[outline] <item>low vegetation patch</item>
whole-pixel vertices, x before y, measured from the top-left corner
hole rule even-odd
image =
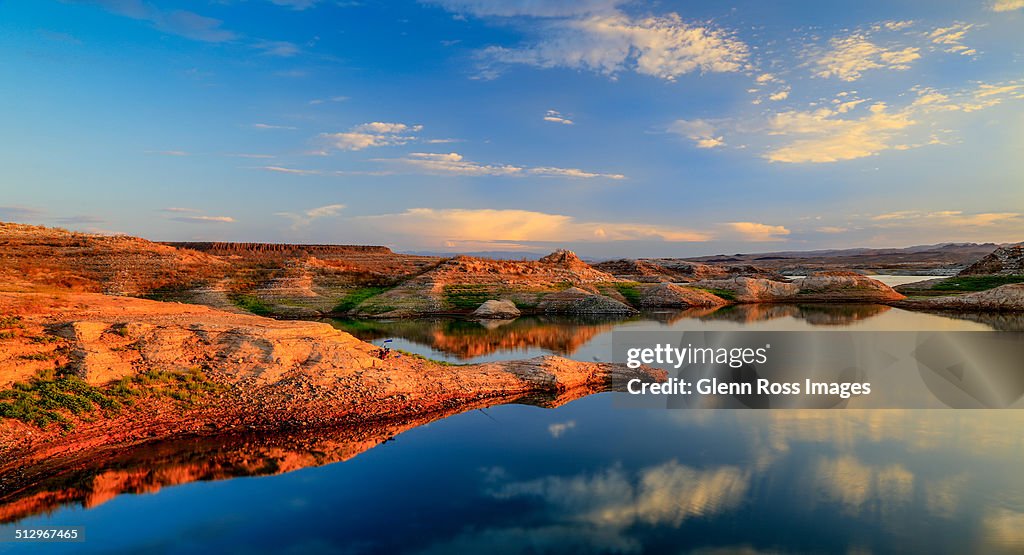
[[[238,294],[231,297],[232,302],[238,307],[253,314],[261,316],[269,316],[273,312],[269,305],[254,295]]]
[[[393,349],[393,352],[401,353],[401,356],[427,361],[436,364],[446,366],[464,366],[468,364],[453,363],[441,360],[433,359],[420,354],[414,353],[400,349]]]
[[[982,291],[1009,284],[1020,283],[1024,283],[1024,275],[1008,275],[1006,276],[963,276],[953,277],[945,280],[932,286],[932,290],[958,292],[973,292]]]
[[[196,404],[205,396],[218,391],[223,387],[209,380],[200,368],[195,367],[183,372],[163,372],[151,371],[131,377],[127,377],[102,387],[90,385],[79,377],[52,370],[42,372],[27,382],[16,383],[10,390],[0,391],[0,418],[11,418],[43,428],[55,423],[65,430],[74,428],[73,416],[83,417],[98,412],[105,416],[114,416],[126,406],[133,405],[135,399],[150,397],[167,397],[175,400],[185,406]]]
[[[694,287],[697,289],[710,293],[723,299],[729,301],[735,301],[736,297],[734,292],[729,290],[713,288],[702,288]]]
[[[495,292],[492,287],[487,285],[465,284],[459,285],[448,285],[444,286],[445,301],[450,307],[460,310],[474,310],[484,302],[495,296]]]
[[[332,312],[339,313],[345,313],[355,308],[362,303],[370,298],[378,296],[388,290],[388,287],[378,286],[368,286],[357,288],[348,292],[344,298],[332,309]]]
[[[618,283],[614,285],[618,291],[626,300],[629,304],[635,307],[638,307],[640,302],[641,294],[638,284],[634,283]]]

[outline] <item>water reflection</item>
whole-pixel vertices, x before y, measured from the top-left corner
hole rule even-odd
[[[479,321],[460,318],[437,318],[410,320],[332,320],[334,326],[367,341],[397,337],[462,361],[466,361],[501,353],[531,356],[541,351],[566,356],[573,355],[599,335],[609,332],[624,325],[650,322],[668,326],[722,322],[745,324],[783,319],[802,322],[809,326],[846,326],[881,315],[893,309],[887,305],[865,304],[825,305],[745,304],[722,307],[699,308],[677,311],[658,311],[630,317],[602,316],[527,316],[512,320]]]
[[[0,523],[14,522],[36,514],[51,512],[63,505],[77,505],[91,509],[123,494],[155,493],[166,487],[199,481],[211,481],[250,476],[269,476],[348,460],[409,430],[462,412],[485,409],[500,403],[513,402],[552,409],[597,391],[584,388],[577,389],[549,394],[533,394],[509,401],[484,400],[455,409],[430,413],[416,418],[363,423],[343,427],[191,437],[159,441],[125,449],[99,449],[55,459],[13,461],[0,469]],[[555,426],[551,434],[556,437],[565,431]]]

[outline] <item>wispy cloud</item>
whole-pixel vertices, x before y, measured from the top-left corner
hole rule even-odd
[[[297,128],[293,126],[278,125],[262,123],[255,123],[250,125],[253,128],[263,130],[294,130]]]
[[[324,172],[319,170],[301,169],[278,166],[263,166],[259,168],[265,171],[296,175],[323,175]]]
[[[693,141],[698,148],[713,148],[725,145],[724,139],[722,135],[716,134],[714,124],[705,120],[698,119],[696,120],[677,120],[670,125],[667,130],[672,133],[685,137]]]
[[[350,99],[348,96],[342,96],[340,95],[327,98],[319,98],[308,101],[308,104],[313,105],[318,105],[330,102],[344,102]]]
[[[548,426],[548,431],[552,438],[558,439],[568,431],[574,429],[577,423],[573,420],[567,420],[569,421],[553,423]]]
[[[724,225],[740,235],[744,240],[755,242],[764,242],[785,240],[785,236],[790,235],[790,230],[783,226],[779,225],[771,225],[754,222],[731,222]]]
[[[543,118],[544,121],[566,125],[573,125],[574,121],[565,116],[559,112],[555,110],[548,110],[545,114]]]
[[[171,217],[170,219],[178,222],[194,224],[227,223],[231,223],[236,222],[234,218],[227,216],[212,216],[199,215],[195,216],[181,216]]]
[[[190,154],[189,152],[181,150],[148,150],[144,153],[151,154],[155,154],[159,155],[180,157],[189,156]]]
[[[536,25],[542,32],[539,41],[514,48],[491,46],[479,53],[484,63],[483,77],[494,78],[501,65],[521,64],[544,68],[564,68],[588,70],[611,76],[628,71],[672,81],[683,75],[694,72],[710,73],[740,71],[748,66],[749,48],[731,32],[706,24],[685,22],[678,14],[634,18],[615,10],[595,12],[573,13],[573,17],[558,17]]]
[[[346,206],[343,204],[330,204],[306,210],[300,213],[288,212],[279,212],[274,214],[286,218],[292,221],[291,229],[296,230],[308,225],[317,219],[334,216],[338,215]]]
[[[872,42],[864,32],[856,32],[847,36],[832,38],[829,42],[829,48],[823,51],[812,52],[813,63],[817,69],[815,75],[822,78],[835,77],[845,81],[855,81],[861,78],[864,72],[875,69],[908,70],[912,62],[920,58],[920,47],[882,46]]]
[[[521,16],[546,18],[580,16],[614,11],[617,6],[624,4],[625,0],[546,0],[542,1],[532,0],[419,0],[425,4],[439,5],[449,11],[481,17],[510,17]]]
[[[498,242],[595,242],[633,240],[658,240],[675,242],[705,241],[711,239],[709,234],[680,227],[633,223],[586,221],[564,215],[525,210],[412,208],[400,213],[359,217],[358,221],[383,233],[399,234],[425,245],[443,245],[449,242],[493,243]]]
[[[105,223],[104,219],[88,215],[78,215],[74,216],[59,217],[54,219],[55,222],[64,225],[75,225],[96,224]]]
[[[200,210],[190,208],[180,207],[167,207],[165,208],[159,209],[164,212],[173,213],[198,213]]]
[[[21,206],[0,206],[0,220],[21,221],[32,219],[37,219],[45,214],[41,211],[33,208]]]
[[[545,177],[559,177],[585,179],[594,178],[602,178],[618,180],[626,177],[621,174],[592,172],[574,168],[540,167],[529,167],[507,164],[482,164],[465,159],[461,154],[453,153],[412,153],[403,158],[391,159],[380,159],[376,161],[395,163],[416,169],[425,173],[443,175],[482,176],[514,176],[535,175]]]
[[[114,14],[149,23],[156,29],[162,32],[204,42],[224,42],[236,39],[239,35],[222,27],[222,21],[185,10],[171,10],[163,9],[142,0],[79,0],[84,3],[97,5]]]
[[[290,8],[296,10],[303,10],[311,8],[318,4],[321,0],[268,0],[272,3],[276,5]]]
[[[900,105],[858,97],[855,92],[840,92],[829,102],[813,101],[803,108],[786,108],[779,111],[768,111],[754,118],[724,118],[713,120],[678,120],[667,127],[667,131],[689,138],[699,148],[722,147],[728,142],[745,146],[753,143],[767,161],[785,163],[829,163],[863,158],[889,151],[903,151],[931,145],[950,144],[953,131],[949,127],[955,120],[949,119],[948,114],[959,113],[968,114],[996,106],[1008,101],[1024,99],[1024,79],[992,83],[976,83],[966,88],[941,90],[925,87],[914,87],[897,97]]]
[[[319,141],[329,148],[340,150],[354,151],[374,147],[403,145],[417,139],[417,134],[423,129],[423,125],[413,125],[401,123],[372,122],[355,126],[346,132],[334,133],[324,133],[319,135]]]
[[[975,25],[957,22],[947,27],[937,28],[927,34],[927,38],[934,44],[937,45],[946,52],[969,56],[975,55],[978,51],[963,44],[962,40],[968,31],[975,27]]]
[[[274,41],[260,40],[252,43],[252,47],[260,51],[263,55],[286,58],[296,56],[302,52],[301,48],[297,45],[293,43],[284,41]]]
[[[1024,0],[995,0],[990,6],[991,11],[1002,12],[1012,11],[1024,8]]]

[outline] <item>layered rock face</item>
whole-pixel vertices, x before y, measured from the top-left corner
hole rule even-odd
[[[507,300],[488,300],[482,304],[470,315],[473,317],[487,319],[508,319],[515,318],[521,315],[520,310],[516,307],[514,302]]]
[[[51,288],[122,295],[138,295],[168,287],[184,288],[196,283],[221,279],[230,272],[230,265],[222,260],[200,252],[187,251],[129,236],[107,236],[72,232],[60,229],[0,222],[0,279],[6,289],[29,291]]]
[[[952,296],[933,297],[924,299],[908,299],[896,304],[898,307],[943,310],[981,311],[1024,311],[1024,283],[1020,284],[1010,284],[983,291]]]
[[[799,286],[793,283],[779,282],[766,279],[743,277],[727,280],[705,280],[694,282],[692,286],[707,290],[719,296],[742,303],[775,302],[780,302],[794,299],[800,291]]]
[[[826,272],[815,272],[805,278],[795,281],[799,288],[798,295],[798,300],[816,302],[838,301],[851,302],[888,302],[903,299],[903,295],[882,282],[855,272],[845,271],[830,271]]]
[[[537,306],[539,310],[549,313],[572,314],[615,314],[626,315],[638,312],[625,304],[611,298],[575,287],[569,289],[550,294],[544,297]]]
[[[95,419],[81,426],[92,446],[147,437],[243,427],[274,428],[289,425],[316,425],[427,413],[489,398],[511,397],[547,391],[563,391],[579,387],[605,388],[614,377],[658,378],[661,374],[629,370],[623,365],[584,363],[552,357],[461,366],[456,373],[449,367],[417,357],[378,358],[377,348],[325,323],[275,320],[223,312],[206,307],[91,294],[62,295],[0,292],[0,314],[18,318],[18,328],[3,340],[4,355],[0,357],[0,377],[14,374],[21,358],[7,359],[6,352],[47,354],[49,368],[58,367],[99,387],[121,378],[156,372],[173,374],[200,371],[221,389],[202,398],[193,406],[175,408],[167,398],[140,397],[122,416]],[[43,441],[69,442],[54,426],[41,430],[23,422],[0,418],[0,463],[18,447]],[[54,341],[37,341],[48,336],[56,337]]]
[[[570,251],[557,251],[537,261],[520,261],[494,260],[460,256],[443,261],[433,268],[409,279],[394,287],[359,304],[352,312],[357,315],[380,317],[402,317],[441,313],[469,313],[485,301],[498,298],[508,300],[521,307],[528,307],[536,311],[556,310],[554,304],[548,303],[545,308],[540,306],[544,299],[569,287],[575,287],[596,295],[600,287],[607,287],[620,280],[604,272],[595,270]]]
[[[994,275],[1024,275],[1024,242],[1009,246],[1001,247],[990,254],[961,271],[958,275],[963,276]]]
[[[640,282],[663,282],[682,283],[705,280],[720,279],[728,279],[741,276],[786,281],[785,277],[775,271],[751,265],[712,265],[671,258],[657,258],[653,259],[620,259],[601,262],[593,265],[594,268],[606,272],[624,280]]]
[[[641,308],[676,308],[711,307],[725,305],[727,301],[711,293],[690,287],[683,287],[669,283],[662,283],[641,288],[638,304]]]

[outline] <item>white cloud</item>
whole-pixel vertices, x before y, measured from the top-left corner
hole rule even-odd
[[[857,97],[857,91],[841,91],[829,103],[811,102],[805,108],[770,112],[761,117],[706,120],[678,120],[667,127],[668,131],[691,139],[698,147],[711,148],[742,140],[744,145],[752,143],[763,147],[762,156],[769,161],[791,163],[826,163],[863,158],[891,150],[904,150],[949,143],[949,113],[970,113],[992,107],[1008,101],[1024,99],[1024,79],[994,83],[977,83],[968,88],[941,90],[917,86],[900,95],[902,106],[891,106],[886,103]]]
[[[789,97],[790,91],[789,89],[784,89],[769,95],[769,99],[773,101],[779,101],[787,99]]]
[[[891,21],[883,22],[882,26],[889,30],[893,31],[897,31],[905,29],[912,26],[915,22],[912,20],[895,20]]]
[[[351,99],[347,96],[334,96],[327,98],[320,98],[309,100],[308,104],[312,105],[316,105],[323,104],[327,102],[343,102]]]
[[[226,216],[210,216],[199,215],[195,216],[179,216],[170,218],[171,220],[184,223],[206,224],[211,223],[231,223],[235,222],[234,218]]]
[[[260,50],[262,54],[269,56],[280,57],[292,57],[300,53],[301,49],[296,45],[292,43],[284,41],[271,41],[261,40],[253,43],[252,47]]]
[[[505,164],[483,164],[467,160],[460,154],[452,152],[450,153],[412,153],[403,158],[393,159],[379,159],[378,161],[397,163],[431,174],[446,175],[481,176],[520,176],[529,174],[548,177],[589,178],[603,178],[619,180],[626,177],[621,174],[591,172],[573,168],[541,167],[528,168],[520,166]]]
[[[551,436],[556,439],[560,437],[570,430],[576,428],[576,423],[573,419],[565,422],[553,423],[548,426],[548,431]]]
[[[868,115],[851,118],[839,117],[839,112],[826,108],[809,111],[791,111],[775,114],[769,125],[769,134],[801,137],[782,146],[770,150],[764,155],[769,161],[794,163],[809,162],[832,162],[870,156],[893,147],[898,132],[916,124],[908,110],[890,112],[884,103],[872,104]]]
[[[870,217],[874,222],[881,222],[878,226],[898,227],[910,225],[916,227],[920,226],[953,228],[988,227],[1010,224],[1020,224],[1022,214],[1014,212],[988,212],[967,214],[958,210],[950,210],[926,212],[914,210],[905,210],[885,213]]]
[[[179,9],[162,9],[149,3],[138,0],[92,0],[88,3],[95,4],[112,13],[133,19],[148,22],[156,29],[162,32],[179,36],[193,40],[208,42],[225,42],[239,38],[236,33],[222,28],[220,20],[203,16],[193,12]]]
[[[400,123],[372,122],[355,126],[347,132],[333,133],[324,133],[319,135],[320,140],[328,146],[336,149],[353,151],[374,147],[403,145],[415,140],[423,127],[419,125],[411,125]]]
[[[412,153],[404,158],[391,160],[422,170],[428,173],[476,176],[504,176],[522,174],[523,167],[508,165],[487,165],[465,160],[460,154],[454,153]]]
[[[664,16],[633,19],[620,12],[612,12],[553,21],[544,25],[545,38],[534,44],[518,48],[490,47],[481,52],[485,60],[505,64],[524,64],[544,68],[560,67],[589,70],[608,75],[630,71],[671,81],[685,74],[693,72],[735,72],[747,67],[749,48],[727,31],[708,26],[684,22],[678,14],[672,13]],[[493,76],[494,68],[490,67],[487,76]]]
[[[624,0],[458,0],[420,0],[424,3],[438,5],[449,11],[483,17],[491,16],[508,17],[520,16],[539,17],[564,17],[577,16],[612,11],[617,6],[623,4]]]
[[[871,41],[865,33],[856,32],[847,36],[830,39],[828,51],[812,53],[813,62],[817,69],[816,76],[825,78],[835,77],[845,81],[854,81],[862,77],[863,72],[882,68],[894,70],[908,70],[911,63],[920,58],[919,48],[915,47],[892,48],[880,46]]]
[[[1003,12],[1016,10],[1024,8],[1024,0],[995,0],[990,6],[990,10],[997,12]]]
[[[781,241],[786,239],[784,237],[790,234],[790,230],[783,226],[771,225],[753,222],[730,222],[725,225],[741,235],[745,240],[755,242]]]
[[[695,120],[677,120],[670,125],[667,130],[672,133],[685,137],[693,141],[698,148],[713,148],[726,145],[722,136],[715,133],[715,125],[706,120],[699,119]]]
[[[299,169],[277,166],[264,166],[258,169],[272,172],[296,175],[321,175],[323,172],[316,170]]]
[[[543,118],[544,122],[545,121],[567,125],[573,125],[574,121],[564,116],[559,112],[555,110],[548,110]]]
[[[269,130],[293,130],[297,128],[293,126],[274,125],[272,124],[261,123],[255,123],[251,125],[254,129]]]
[[[961,42],[967,32],[975,26],[973,24],[955,23],[949,27],[937,28],[927,34],[927,38],[933,43],[943,48],[945,52],[971,56],[977,53],[975,49],[970,48]]]
[[[641,240],[659,240],[673,242],[707,241],[712,237],[706,233],[673,226],[616,222],[580,221],[570,216],[523,210],[501,209],[449,209],[413,208],[400,213],[358,217],[359,225],[374,228],[383,233],[404,235],[413,238],[425,245],[443,245],[449,242],[495,243],[500,242],[578,242]]]
[[[291,229],[295,230],[308,225],[317,219],[334,216],[338,215],[346,206],[343,204],[330,204],[306,210],[300,213],[286,212],[281,212],[275,213],[275,215],[287,218],[292,221]]]
[[[312,7],[319,3],[319,0],[268,0],[272,3],[279,6],[288,7],[297,10],[304,10]]]
[[[528,169],[531,174],[543,176],[577,178],[605,178],[617,180],[625,179],[624,174],[612,174],[588,172],[579,169],[571,168],[539,167]]]

